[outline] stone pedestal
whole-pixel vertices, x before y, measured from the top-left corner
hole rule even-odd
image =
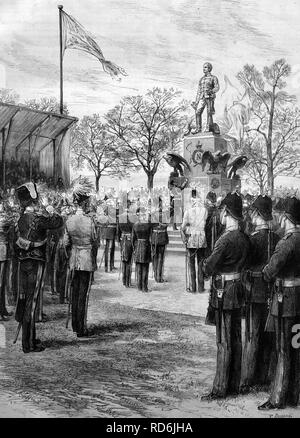
[[[208,164],[204,170],[202,170],[202,156],[204,152],[208,150],[214,153],[218,151],[222,153],[227,152],[227,141],[220,135],[209,132],[205,133],[203,132],[193,135],[189,135],[184,138],[184,151],[183,155],[191,167],[191,173],[185,175],[190,179],[189,188],[190,190],[196,188],[198,196],[205,198],[208,192],[212,191],[216,193],[217,197],[223,193],[227,193],[235,189],[237,182],[227,178],[225,171],[218,174],[208,173]],[[186,197],[190,195],[188,191]]]

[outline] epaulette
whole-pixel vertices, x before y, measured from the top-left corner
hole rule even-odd
[[[251,236],[253,236],[259,233],[260,230],[256,230],[258,231],[254,231],[252,234],[251,232]]]

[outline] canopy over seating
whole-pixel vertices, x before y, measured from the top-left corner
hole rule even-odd
[[[39,171],[43,172],[48,176],[56,178],[61,176],[68,185],[69,181],[69,164],[70,144],[68,131],[71,125],[79,119],[70,116],[49,112],[32,109],[22,105],[13,105],[0,102],[0,125],[2,149],[2,183],[5,183],[5,168],[4,163],[10,160],[20,161],[21,157],[26,160],[32,163],[34,159],[39,162]]]

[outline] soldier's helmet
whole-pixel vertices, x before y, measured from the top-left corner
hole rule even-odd
[[[36,184],[32,182],[28,182],[28,183],[23,184],[16,189],[16,194],[19,201],[22,207],[25,207],[37,202],[38,198],[38,194]]]
[[[289,197],[291,198],[286,198],[284,203],[283,210],[288,219],[296,225],[300,225],[300,201],[298,198],[294,197]]]
[[[220,207],[226,207],[226,209],[231,216],[238,221],[243,220],[243,209],[242,200],[238,193],[234,192],[235,193],[228,193],[225,198],[221,201]]]
[[[73,182],[73,202],[79,204],[77,205],[82,205],[87,202],[90,198],[91,195],[90,195],[92,187],[90,181],[85,178],[79,178]]]
[[[265,195],[259,195],[254,201],[252,204],[251,209],[254,213],[255,211],[266,221],[272,221],[273,218],[272,213],[272,200],[269,196]]]

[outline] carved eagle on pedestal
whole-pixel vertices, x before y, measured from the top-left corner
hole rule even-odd
[[[205,151],[202,156],[202,171],[204,171],[208,163],[209,165],[209,169],[207,170],[211,173],[215,174],[219,173],[223,170],[225,173],[226,171],[227,165],[231,155],[227,152],[223,153],[220,151],[215,152],[214,154],[210,151]]]
[[[172,167],[174,172],[178,173],[179,171],[180,176],[184,176],[184,171],[186,171],[190,172],[191,170],[190,166],[186,160],[180,155],[176,153],[172,152],[168,152],[163,158],[165,159],[168,164]]]
[[[241,156],[236,157],[228,166],[229,171],[228,172],[227,177],[231,179],[237,176],[236,175],[237,170],[243,168],[248,160],[247,156],[243,155],[239,155]]]

